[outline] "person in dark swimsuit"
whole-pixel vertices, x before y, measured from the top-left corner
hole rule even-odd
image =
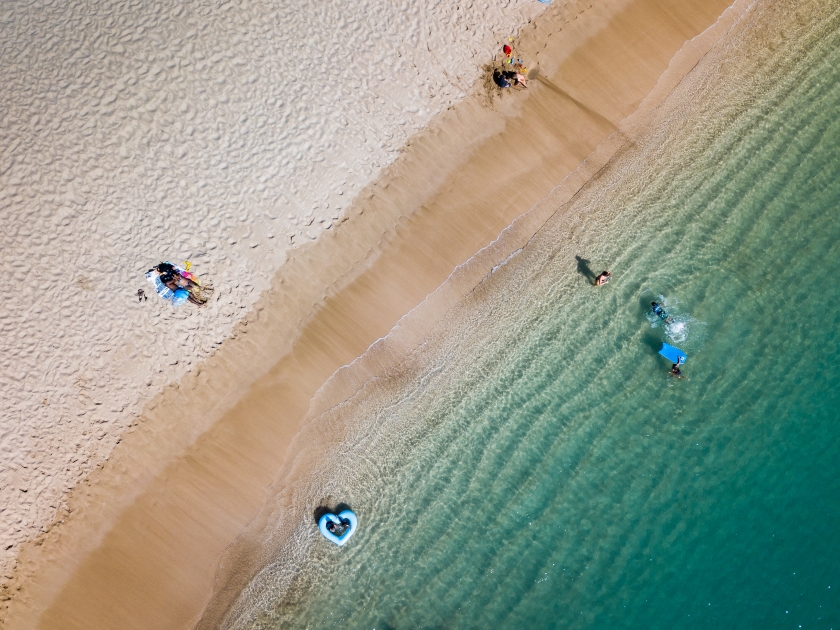
[[[673,323],[673,319],[665,312],[661,305],[656,302],[651,302],[652,309],[654,314],[664,321],[668,323]]]
[[[674,376],[678,378],[683,378],[683,376],[679,367],[679,364],[673,364],[670,373],[670,375]]]
[[[510,88],[512,84],[512,79],[516,78],[515,77],[515,73],[504,71],[496,70],[493,75],[493,79],[496,85],[503,89]]]

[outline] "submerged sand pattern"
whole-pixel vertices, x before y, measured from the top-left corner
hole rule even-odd
[[[777,8],[758,1],[711,51],[601,172],[568,203],[560,197],[544,201],[557,211],[530,241],[496,266],[424,336],[414,332],[427,326],[419,309],[347,370],[357,374],[331,380],[321,392],[328,410],[314,418],[296,440],[299,478],[281,485],[267,508],[260,549],[274,549],[274,557],[242,592],[226,618],[227,628],[313,627],[340,619],[346,625],[398,627],[439,626],[493,627],[476,613],[507,621],[528,604],[507,595],[527,580],[543,602],[591,600],[593,617],[605,600],[623,597],[602,575],[624,565],[630,547],[646,561],[696,534],[689,526],[663,526],[666,535],[650,544],[652,526],[631,512],[631,526],[613,539],[603,535],[618,526],[594,527],[587,521],[614,501],[622,518],[627,506],[620,503],[649,456],[657,474],[636,487],[640,503],[668,502],[675,521],[691,510],[696,524],[709,504],[679,500],[694,488],[684,482],[663,493],[661,478],[676,459],[692,476],[726,470],[726,447],[737,461],[752,443],[727,442],[720,425],[686,430],[705,445],[702,457],[669,444],[652,457],[650,434],[637,434],[640,426],[654,433],[658,423],[679,434],[688,415],[674,402],[673,418],[662,412],[660,400],[637,405],[641,423],[626,408],[615,418],[601,411],[621,384],[600,380],[613,361],[623,361],[621,373],[640,390],[653,379],[678,392],[655,348],[637,351],[645,334],[637,329],[651,292],[647,282],[685,292],[682,278],[661,261],[670,255],[703,281],[709,250],[751,239],[751,248],[765,245],[760,231],[774,225],[760,202],[738,230],[727,225],[745,189],[729,185],[731,171],[749,167],[754,145],[739,146],[754,130],[755,110],[782,103],[800,76],[789,75],[790,66],[828,47],[815,25],[836,23],[837,11],[827,3]],[[770,261],[738,278],[736,262],[710,260],[731,276],[718,304],[701,289],[691,297],[717,315],[722,333],[760,347],[747,332],[724,326],[762,303],[767,275],[800,273],[794,263]],[[730,355],[699,352],[708,341],[700,325],[689,342],[695,380],[726,380],[731,418],[766,416],[770,427],[783,424],[760,404],[750,408],[748,376],[765,382],[764,369],[725,374]],[[349,502],[366,521],[353,543],[339,550],[324,542],[313,525],[310,505],[338,500]],[[541,455],[567,448],[573,474],[597,478],[597,483],[569,485],[581,495],[573,520],[548,498],[565,491],[566,475],[547,475]],[[604,292],[592,288],[575,261],[575,254],[614,265],[625,277]],[[583,566],[564,583],[556,575],[542,593],[537,585],[554,567],[541,565],[532,549],[542,543],[546,558],[556,559],[558,547]],[[487,562],[476,561],[465,538],[490,538],[497,528],[509,536]],[[801,197],[776,199],[771,188],[764,199],[785,219],[784,204],[826,191],[799,172]],[[699,195],[701,223],[686,220],[684,204],[701,187],[704,172],[714,181],[707,196]],[[612,451],[640,450],[630,469],[604,479]],[[568,378],[564,393],[527,390],[518,380],[561,378]],[[525,423],[511,431],[509,419],[521,407],[535,407],[544,432]],[[493,493],[506,493],[508,512],[522,517],[515,526],[496,518]],[[743,589],[767,582],[749,564],[735,565]],[[826,124],[809,120],[802,145],[789,149],[805,155]],[[573,583],[591,563],[601,571],[584,583],[588,600],[576,597]],[[738,609],[763,611],[768,603],[731,590]],[[651,586],[681,616],[686,610],[659,581]],[[610,337],[616,322],[627,318],[633,335]],[[695,390],[678,403],[715,406]],[[559,530],[548,543],[530,528],[532,524]],[[544,346],[551,346],[561,359],[540,365]],[[604,424],[630,430],[606,442]],[[661,240],[636,240],[655,224]],[[690,575],[670,577],[689,586],[704,580]],[[783,148],[786,137],[769,126],[765,130]],[[579,612],[566,606],[551,620]],[[461,510],[464,495],[472,495],[471,510]],[[732,578],[724,569],[705,581]],[[450,615],[438,618],[429,601]],[[750,297],[733,306],[732,293]],[[603,404],[591,392],[607,390]],[[565,531],[577,532],[571,549]],[[584,616],[580,627],[599,627]],[[717,173],[719,155],[730,158]],[[614,618],[633,617],[621,607]],[[710,545],[711,536],[688,546]],[[540,326],[559,319],[551,332]],[[492,439],[510,431],[509,441]]]
[[[266,286],[289,249],[333,227],[358,191],[395,158],[409,136],[467,93],[498,41],[543,9],[528,0],[476,3],[363,1],[331,3],[211,2],[202,0],[171,5],[120,2],[12,3],[0,15],[0,116],[0,262],[7,278],[0,288],[0,383],[4,402],[0,411],[0,529],[3,575],[8,573],[20,544],[53,521],[67,491],[106,457],[152,395],[214,352]],[[193,261],[195,272],[216,284],[216,298],[202,311],[187,305],[176,311],[154,296],[138,304],[136,289],[149,289],[141,273],[164,259]]]

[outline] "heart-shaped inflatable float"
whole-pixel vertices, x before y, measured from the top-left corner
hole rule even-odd
[[[350,510],[344,510],[337,514],[328,513],[323,515],[319,520],[318,526],[319,530],[325,538],[339,546],[343,546],[356,530],[358,524],[358,520],[354,512]],[[329,523],[331,523],[338,528],[344,528],[343,532],[340,536],[328,530]]]

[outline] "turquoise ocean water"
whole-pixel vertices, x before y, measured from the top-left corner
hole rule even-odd
[[[271,590],[286,566],[280,558],[260,575],[239,605],[234,627],[275,628],[840,628],[840,281],[840,11],[829,4],[777,3],[713,52],[678,91],[667,111],[586,188],[521,251],[454,310],[401,378],[373,385],[339,412],[358,416],[359,427],[343,454],[341,481],[330,489],[359,513],[360,531],[342,550],[319,539],[310,523],[311,544],[288,589]],[[683,381],[668,377],[669,363],[655,352],[665,340],[688,352]],[[586,270],[612,269],[614,282],[599,290],[591,286]],[[664,302],[675,322],[666,326],[648,313],[650,300]]]

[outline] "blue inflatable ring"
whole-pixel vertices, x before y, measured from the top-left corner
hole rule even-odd
[[[339,546],[343,546],[356,530],[358,524],[358,520],[354,512],[350,510],[344,510],[337,515],[330,513],[325,514],[319,519],[318,528],[322,535],[328,540]],[[341,536],[337,536],[327,529],[328,522],[332,522],[339,525],[343,519],[350,522],[349,526]]]

